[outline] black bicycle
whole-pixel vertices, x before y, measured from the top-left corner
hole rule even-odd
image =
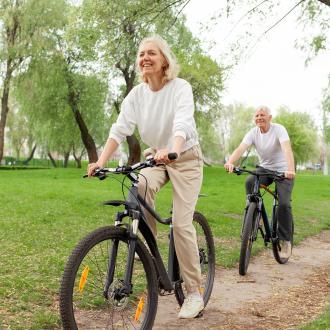
[[[285,258],[281,257],[281,248],[280,241],[278,237],[278,220],[277,216],[278,202],[278,197],[276,189],[273,191],[268,187],[260,183],[260,178],[263,176],[271,177],[273,181],[285,179],[284,174],[277,172],[263,169],[262,173],[260,173],[236,167],[233,172],[240,176],[243,173],[248,173],[255,176],[255,182],[252,194],[248,194],[246,204],[241,234],[241,245],[239,263],[239,275],[245,275],[247,271],[250,259],[253,242],[257,240],[258,232],[260,232],[266,247],[268,243],[272,244],[273,255],[278,263],[283,264],[287,262],[289,258]],[[264,193],[268,193],[273,196],[273,203],[271,220],[269,222],[263,199]],[[293,222],[292,227],[291,248],[293,244]],[[261,188],[263,191],[259,192]]]
[[[175,251],[171,218],[163,219],[149,206],[138,192],[139,175],[137,171],[144,168],[156,166],[154,159],[150,158],[145,161],[134,165],[114,168],[104,168],[96,171],[94,175],[103,180],[110,174],[123,174],[122,186],[126,177],[132,182],[126,200],[112,200],[104,202],[105,205],[116,206],[124,206],[124,210],[117,213],[114,226],[110,226],[99,228],[88,235],[76,246],[67,262],[62,279],[60,291],[60,311],[64,329],[151,329],[157,312],[158,295],[174,294],[179,304],[182,305],[186,294]],[[196,229],[202,275],[202,283],[201,292],[206,306],[212,292],[215,270],[215,251],[212,233],[207,221],[201,213],[195,212],[193,218],[193,223]],[[169,234],[168,263],[168,268],[166,268],[155,239],[149,227],[141,205],[159,222],[170,226]]]

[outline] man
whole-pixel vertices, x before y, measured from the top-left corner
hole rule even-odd
[[[234,164],[251,145],[254,146],[258,154],[261,168],[256,169],[262,173],[262,168],[279,172],[284,172],[286,179],[275,182],[278,193],[279,202],[278,211],[278,217],[279,229],[278,233],[281,246],[281,258],[290,258],[292,248],[291,244],[292,228],[291,194],[292,192],[295,174],[294,158],[288,134],[284,126],[277,124],[271,122],[272,118],[271,112],[269,108],[265,106],[259,106],[255,112],[254,116],[254,120],[256,127],[252,128],[245,136],[237,149],[235,149],[224,166],[228,172],[233,172]],[[253,192],[254,182],[255,178],[251,174],[246,181],[246,193],[249,194]],[[267,185],[272,184],[272,179],[268,177],[261,177],[261,183]]]

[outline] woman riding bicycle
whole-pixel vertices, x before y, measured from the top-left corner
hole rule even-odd
[[[295,172],[294,159],[288,134],[286,130],[282,125],[271,123],[272,116],[269,108],[265,106],[260,106],[256,111],[254,115],[254,119],[256,126],[246,134],[238,148],[233,152],[224,166],[229,172],[233,172],[234,164],[251,145],[254,145],[259,156],[260,163],[260,167],[257,168],[257,172],[262,173],[263,168],[274,171],[280,172],[284,172],[286,180],[275,181],[279,203],[278,210],[278,232],[281,248],[281,258],[290,258],[292,248],[291,244],[292,226],[291,195],[294,182]],[[253,190],[255,177],[251,175],[246,179],[246,193],[251,194]],[[268,185],[272,183],[273,179],[264,175],[260,180],[260,184]]]
[[[148,153],[153,155],[157,163],[162,165],[142,170],[141,174],[146,180],[140,180],[139,187],[139,193],[146,198],[147,203],[154,206],[155,193],[170,180],[173,187],[173,212],[172,216],[175,246],[181,272],[187,292],[187,297],[184,302],[179,313],[179,318],[192,318],[197,316],[204,307],[203,299],[199,291],[201,283],[201,270],[195,229],[192,223],[193,215],[199,192],[201,187],[203,174],[202,170],[203,162],[193,115],[194,111],[194,105],[192,89],[188,82],[177,77],[179,69],[176,59],[167,43],[159,36],[142,39],[139,47],[136,64],[142,83],[133,88],[124,100],[121,106],[121,111],[116,123],[112,125],[109,137],[102,153],[97,162],[88,165],[88,175],[92,176],[96,169],[104,167],[106,163],[126,136],[132,135],[136,125],[143,142],[150,146]],[[154,219],[146,212],[148,223],[154,235],[156,236],[156,224]],[[168,155],[171,151],[179,155],[176,161],[169,160]]]

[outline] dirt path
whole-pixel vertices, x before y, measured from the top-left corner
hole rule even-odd
[[[294,329],[298,326],[314,318],[324,311],[325,305],[330,302],[330,229],[315,236],[307,239],[298,246],[294,248],[292,256],[287,264],[281,265],[274,260],[270,249],[252,259],[246,276],[242,277],[238,275],[237,267],[230,269],[217,269],[215,283],[211,299],[201,318],[190,320],[181,320],[177,318],[178,308],[174,296],[160,297],[156,321],[153,329],[157,330],[164,329],[187,329],[191,330],[210,329]]]

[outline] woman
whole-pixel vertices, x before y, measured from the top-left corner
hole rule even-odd
[[[147,186],[143,179],[139,185],[139,192],[145,196],[148,204],[154,206],[155,193],[171,179],[173,190],[173,225],[175,246],[183,279],[187,292],[187,297],[184,302],[179,313],[180,318],[195,318],[204,307],[203,299],[199,291],[201,280],[201,274],[196,235],[192,220],[194,211],[202,181],[202,156],[198,141],[195,122],[193,117],[194,105],[192,90],[190,84],[186,81],[177,77],[179,68],[175,58],[167,43],[159,35],[143,39],[139,47],[136,63],[142,83],[132,89],[122,103],[121,111],[116,123],[111,128],[109,138],[98,161],[88,165],[88,175],[92,176],[96,168],[103,167],[125,137],[133,134],[136,124],[143,142],[150,146],[148,152],[153,154],[156,161],[164,165],[145,169],[141,172],[146,178]],[[154,219],[146,212],[147,219],[152,231],[156,237],[156,225]],[[178,154],[178,159],[174,162],[169,160],[168,155],[171,151]]]

